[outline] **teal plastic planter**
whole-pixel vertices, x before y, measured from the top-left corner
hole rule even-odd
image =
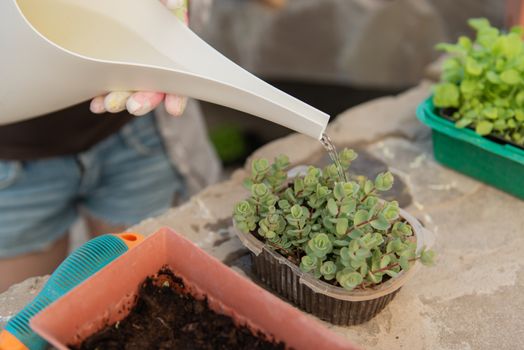
[[[498,143],[477,134],[471,129],[459,129],[455,127],[454,123],[439,116],[432,102],[432,97],[428,97],[417,109],[417,115],[420,121],[427,125],[432,129],[433,146],[435,159],[444,165],[518,197],[524,200],[524,149],[508,144]]]

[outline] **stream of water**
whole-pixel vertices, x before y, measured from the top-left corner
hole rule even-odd
[[[346,173],[342,167],[340,161],[338,154],[338,153],[334,144],[327,134],[324,133],[321,138],[320,141],[326,150],[328,152],[329,156],[337,168],[339,175],[340,179],[343,181],[347,182],[349,181]]]

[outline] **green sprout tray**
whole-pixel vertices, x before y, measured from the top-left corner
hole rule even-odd
[[[466,128],[462,129],[456,128],[453,122],[440,117],[435,109],[431,96],[417,107],[417,115],[420,120],[432,129],[433,146],[435,159],[444,165],[518,197],[524,200],[524,149],[505,143],[499,143],[478,135],[472,130]]]

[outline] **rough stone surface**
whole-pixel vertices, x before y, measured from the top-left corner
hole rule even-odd
[[[414,112],[417,105],[429,92],[429,85],[424,83],[402,95],[377,100],[350,110],[339,117],[328,130],[339,146],[354,146],[361,154],[354,167],[354,171],[371,175],[387,167],[396,175],[398,184],[395,192],[405,207],[435,233],[437,238],[435,249],[439,255],[437,266],[420,271],[376,318],[365,324],[352,327],[330,327],[366,349],[520,349],[524,335],[522,306],[524,302],[524,202],[437,164],[432,157],[430,132],[417,121]],[[172,210],[160,217],[144,221],[133,229],[148,234],[163,226],[169,226],[191,238],[200,246],[239,271],[249,272],[249,262],[246,251],[231,231],[231,207],[248,193],[240,186],[246,170],[238,170],[228,181],[206,189],[183,206]],[[285,151],[295,163],[325,163],[325,156],[317,142],[297,135],[293,135],[274,142],[257,151],[256,156],[271,157]],[[14,287],[0,296],[0,320],[4,320],[18,309],[29,299],[28,288],[34,293],[42,280],[31,280]]]
[[[0,329],[3,329],[8,320],[28,303],[32,300],[41,289],[46,281],[48,277],[41,277],[31,278],[21,283],[11,286],[7,291],[0,295]]]
[[[442,41],[454,41],[460,34],[470,34],[466,21],[470,17],[488,17],[496,26],[503,26],[505,1],[481,0],[321,0],[287,0],[286,5],[279,10],[270,8],[257,1],[219,0],[213,2],[208,22],[199,33],[220,51],[249,70],[266,77],[280,79],[297,79],[325,81],[335,83],[339,82],[369,86],[405,87],[417,84],[424,74],[424,68],[439,55],[434,49],[435,44]]]

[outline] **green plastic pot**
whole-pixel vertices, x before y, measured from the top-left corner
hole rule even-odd
[[[455,127],[454,123],[441,117],[432,102],[431,96],[417,107],[417,118],[432,129],[433,146],[435,159],[444,165],[457,171],[470,176],[520,198],[524,200],[524,149],[505,143],[498,143],[477,134],[472,130],[467,128],[461,129]]]

